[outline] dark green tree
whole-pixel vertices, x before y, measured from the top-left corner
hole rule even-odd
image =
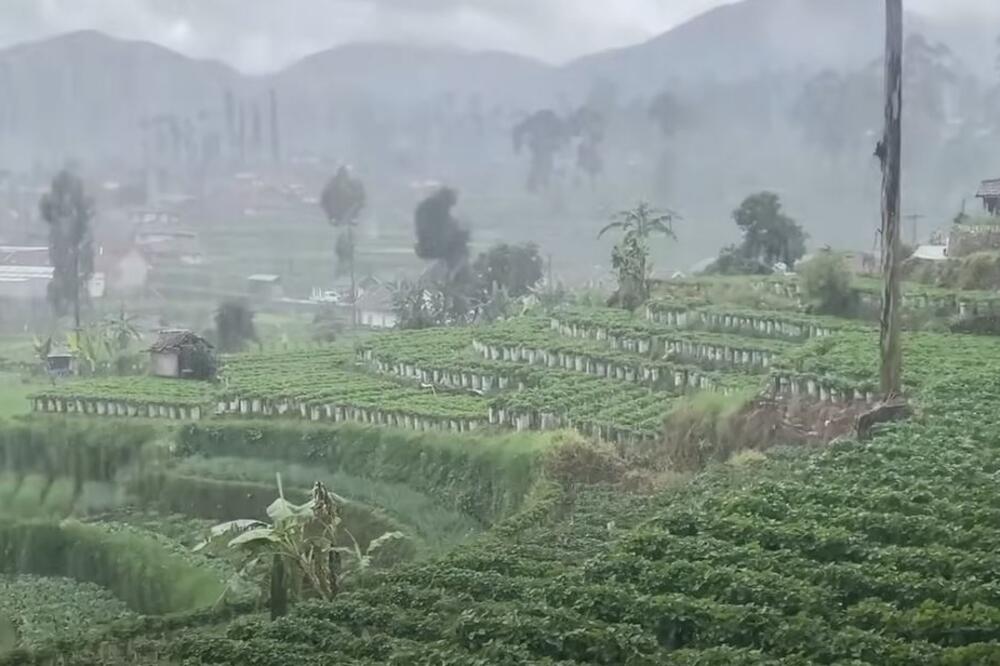
[[[535,112],[516,125],[511,132],[515,151],[519,153],[525,146],[531,155],[531,164],[526,186],[531,193],[549,189],[554,169],[556,155],[568,144],[571,137],[571,130],[566,122],[550,109],[544,109]]]
[[[790,217],[784,214],[779,196],[772,192],[760,192],[746,198],[737,210],[733,211],[733,219],[743,233],[743,242],[739,252],[746,258],[761,261],[768,267],[777,262],[784,262],[790,269],[805,253],[805,243],[807,236],[801,227]]]
[[[43,196],[40,203],[40,213],[49,228],[49,255],[54,271],[52,280],[48,286],[48,298],[55,313],[62,317],[71,307],[74,320],[74,330],[80,332],[80,303],[87,293],[87,284],[93,273],[94,267],[93,243],[90,224],[94,214],[94,202],[86,194],[81,179],[68,170],[63,170],[53,180],[50,191]]]
[[[503,243],[492,246],[487,252],[480,253],[473,265],[478,290],[483,294],[490,294],[497,288],[502,288],[509,297],[516,298],[526,295],[543,277],[543,261],[540,255],[538,246],[533,243],[514,245]]]
[[[340,231],[336,244],[336,254],[339,264],[346,262],[349,266],[351,281],[351,293],[352,313],[356,305],[357,295],[355,265],[355,247],[354,231],[360,214],[366,204],[366,192],[363,182],[353,174],[347,166],[341,166],[323,189],[320,199],[320,204],[330,224]],[[356,312],[352,317],[352,322],[356,322]]]
[[[447,270],[446,282],[453,282],[467,265],[469,233],[451,213],[458,200],[458,191],[448,187],[442,187],[423,200],[416,208],[414,214],[414,226],[417,242],[415,248],[416,255],[422,259],[440,262]]]
[[[249,341],[256,341],[257,337],[254,322],[254,313],[246,304],[240,301],[226,301],[221,304],[215,314],[216,334],[219,352],[230,353],[241,351]]]
[[[665,137],[672,137],[677,131],[682,126],[687,122],[687,114],[683,107],[676,97],[670,91],[662,91],[654,97],[649,104],[648,115]]]
[[[605,137],[606,119],[603,114],[588,106],[583,106],[570,116],[567,122],[570,134],[578,139],[576,167],[587,175],[592,188],[604,169],[604,161],[602,153],[602,145]]]
[[[278,106],[278,101],[276,92],[273,88],[269,90],[269,111],[270,145],[272,161],[276,164],[280,162],[281,154],[280,124]]]

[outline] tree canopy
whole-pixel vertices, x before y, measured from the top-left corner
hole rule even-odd
[[[335,226],[354,225],[366,204],[366,193],[364,185],[360,179],[353,175],[348,167],[342,165],[323,189],[320,198],[320,204],[329,222]]]
[[[517,298],[526,295],[542,279],[543,263],[538,246],[532,243],[510,245],[505,242],[493,246],[487,251],[479,255],[473,265],[473,269],[480,292],[489,294],[495,287],[504,289],[509,297]]]
[[[782,262],[790,267],[805,254],[805,243],[807,236],[800,226],[790,217],[783,212],[780,197],[772,192],[760,192],[746,198],[733,213],[733,219],[743,233],[743,240],[740,251],[743,256],[760,261],[769,267],[777,262]]]
[[[215,314],[215,319],[218,347],[221,352],[229,353],[241,351],[247,342],[258,340],[254,324],[254,313],[246,304],[240,301],[226,301],[221,304]]]
[[[458,193],[453,189],[443,186],[417,205],[414,215],[414,222],[417,241],[415,249],[417,256],[426,260],[439,260],[444,262],[451,272],[467,259],[468,251],[469,232],[461,226],[451,213],[458,199]]]
[[[72,305],[76,330],[80,329],[80,300],[86,293],[86,286],[94,271],[93,241],[90,224],[94,214],[94,202],[86,194],[81,179],[69,170],[63,170],[53,179],[50,191],[43,196],[40,203],[40,214],[49,227],[49,258],[54,269],[53,278],[48,287],[48,298],[56,315],[65,315]]]

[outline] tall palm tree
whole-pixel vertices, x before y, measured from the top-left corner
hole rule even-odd
[[[674,222],[681,219],[680,215],[668,209],[661,210],[654,208],[645,202],[640,202],[635,208],[619,212],[613,216],[612,222],[604,227],[598,234],[599,239],[612,230],[619,230],[623,236],[612,252],[612,265],[618,273],[619,285],[619,300],[627,308],[635,307],[648,298],[649,291],[648,276],[649,239],[654,235],[660,235],[673,240],[677,239],[673,226]]]
[[[682,219],[679,214],[668,209],[661,210],[654,208],[645,202],[640,202],[635,208],[618,212],[613,216],[612,222],[604,227],[598,234],[598,238],[603,237],[607,232],[618,229],[624,231],[623,236],[635,235],[643,240],[647,240],[654,234],[659,234],[676,241],[676,234],[673,228],[673,223]]]

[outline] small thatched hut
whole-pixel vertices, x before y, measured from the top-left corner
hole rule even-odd
[[[161,330],[156,341],[150,348],[150,368],[153,375],[163,377],[205,379],[214,375],[215,364],[212,345],[208,341],[189,330]]]

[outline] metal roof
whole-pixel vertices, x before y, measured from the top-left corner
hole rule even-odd
[[[0,245],[0,254],[24,252],[47,252],[49,248],[46,246],[12,246]]]
[[[51,279],[54,274],[54,268],[49,266],[32,266],[0,265],[0,278],[23,280],[32,279]]]

